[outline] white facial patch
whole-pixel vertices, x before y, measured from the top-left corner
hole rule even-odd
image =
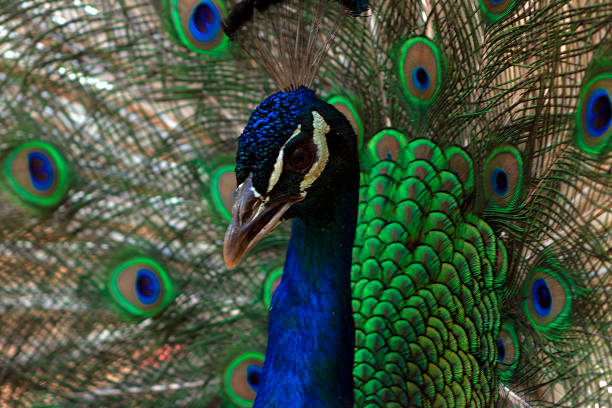
[[[321,115],[317,111],[312,111],[313,119],[313,141],[317,148],[317,156],[315,162],[303,179],[300,184],[300,191],[305,197],[305,190],[311,186],[324,170],[329,159],[329,153],[326,140],[326,135],[330,130],[329,126]],[[301,125],[298,125],[290,138],[283,145],[275,162],[273,170],[269,180],[267,191],[268,194],[275,186],[280,179],[283,169],[284,151],[287,145],[297,136],[301,133]]]
[[[329,159],[329,153],[326,141],[326,134],[330,131],[330,127],[319,113],[313,110],[312,112],[313,118],[313,125],[314,129],[313,134],[313,140],[317,148],[317,157],[315,162],[306,175],[300,184],[300,190],[304,196],[305,194],[305,190],[311,186],[324,170]]]
[[[279,180],[283,169],[283,164],[284,150],[288,143],[294,138],[301,132],[301,125],[298,126],[290,138],[286,141],[282,147],[274,165],[273,171],[270,177],[267,192],[268,193],[271,191]]]

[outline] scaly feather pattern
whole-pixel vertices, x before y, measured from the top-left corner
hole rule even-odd
[[[354,130],[360,163],[358,214],[350,274],[355,346],[353,356],[354,405],[386,407],[606,407],[612,404],[612,69],[612,2],[572,0],[388,0],[331,2],[187,0],[51,0],[5,1],[0,6],[0,406],[142,406],[247,407],[274,391],[264,385],[263,361],[281,361],[283,348],[270,348],[288,334],[272,322],[293,299],[279,285],[292,286],[306,300],[307,276],[321,287],[335,287],[325,266],[320,275],[284,274],[303,258],[333,256],[292,245],[283,271],[289,229],[283,227],[262,239],[236,269],[229,271],[223,263],[223,238],[232,213],[237,140],[259,102],[272,93],[305,85],[345,116]],[[334,359],[314,341],[326,362],[304,355],[302,382],[317,381],[313,367],[325,367]],[[227,37],[222,28],[233,9],[246,26]],[[257,126],[282,129],[298,121],[281,121],[272,114]],[[310,406],[334,406],[328,386]],[[342,242],[330,234],[319,240],[305,234],[309,244]],[[314,58],[300,66],[300,55],[315,48]],[[274,145],[260,154],[274,165]],[[299,399],[267,402],[287,407]],[[337,388],[346,391],[347,378]],[[297,221],[293,235],[304,225]]]

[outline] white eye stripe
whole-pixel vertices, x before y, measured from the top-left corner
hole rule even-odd
[[[280,150],[279,154],[274,165],[273,171],[270,177],[267,192],[268,194],[272,190],[279,180],[282,173],[283,168],[283,164],[284,152],[285,148],[290,141],[298,135],[300,134],[301,130],[301,125],[298,126],[291,136],[285,143]]]
[[[305,190],[311,186],[324,170],[329,159],[329,153],[325,135],[331,130],[329,126],[324,119],[318,112],[313,110],[312,112],[313,118],[313,125],[314,129],[313,134],[313,140],[317,148],[317,157],[316,161],[305,176],[300,185],[300,191],[305,195]]]
[[[311,186],[321,174],[325,168],[329,158],[329,153],[326,140],[326,134],[330,131],[330,127],[319,113],[313,110],[312,112],[313,118],[313,141],[317,149],[316,156],[316,160],[308,172],[304,177],[300,184],[300,192],[305,196],[305,190]],[[269,180],[267,194],[273,189],[280,179],[283,169],[284,151],[290,142],[301,133],[301,125],[298,125],[290,138],[283,145],[275,162],[273,170]]]

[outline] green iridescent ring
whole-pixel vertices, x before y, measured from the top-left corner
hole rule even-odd
[[[401,47],[397,65],[403,91],[406,96],[413,105],[423,107],[428,106],[433,100],[439,91],[441,85],[442,73],[442,55],[435,43],[428,39],[423,37],[418,37],[407,40]]]
[[[263,301],[266,308],[269,308],[271,305],[272,296],[276,288],[280,282],[283,272],[282,266],[281,268],[275,269],[267,278],[264,284]]]
[[[406,136],[397,130],[389,128],[382,130],[373,136],[369,142],[367,148],[371,159],[373,163],[383,160],[388,160],[397,161],[400,153],[407,145]]]
[[[583,88],[576,111],[576,118],[577,128],[575,140],[579,148],[586,153],[593,155],[599,155],[608,152],[612,147],[612,73],[606,73],[598,76],[589,81]]]
[[[34,207],[51,208],[58,206],[64,199],[69,188],[71,179],[68,165],[64,158],[55,147],[45,142],[39,141],[32,141],[23,144],[10,153],[4,164],[4,175],[5,181],[16,194],[18,199]],[[44,186],[40,191],[32,186],[27,185],[30,177],[34,183],[36,176],[25,177],[25,173],[31,173],[31,163],[28,163],[28,157],[33,154],[37,154],[45,158],[45,164],[49,169],[49,173],[45,177],[53,177],[52,181],[48,186]],[[24,177],[24,181],[19,179]]]
[[[232,203],[231,198],[232,194],[236,187],[235,185],[234,166],[232,165],[223,165],[214,170],[211,179],[211,188],[210,192],[216,209],[226,220],[231,221],[231,207]],[[228,182],[225,178],[229,175],[234,184],[228,185],[221,185]]]
[[[493,150],[486,160],[485,164],[484,181],[485,193],[491,204],[497,209],[506,209],[512,207],[520,202],[523,197],[523,161],[520,151],[513,146],[509,145],[501,145]]]
[[[472,160],[468,154],[462,148],[455,146],[450,146],[445,150],[445,154],[448,160],[448,166],[450,171],[457,175],[457,176],[462,183],[462,187],[466,195],[468,195],[473,191],[474,183],[474,172]]]
[[[220,21],[228,14],[226,8],[222,0],[166,0],[170,2],[170,13],[174,30],[181,43],[190,50],[199,54],[214,55],[222,54],[227,48],[229,44],[229,38],[225,35]],[[205,19],[198,17],[202,8],[211,15],[212,23],[208,29],[214,29],[217,31],[212,36],[205,32],[201,32],[196,28],[202,25],[193,21]]]
[[[516,3],[516,0],[480,0],[481,10],[488,24],[493,24],[508,15],[513,9]]]
[[[156,315],[173,300],[175,293],[175,288],[167,272],[158,262],[148,257],[135,257],[121,263],[113,269],[108,284],[108,291],[121,309],[134,316],[143,317],[151,317]]]
[[[327,102],[332,105],[338,110],[345,115],[351,124],[357,136],[358,148],[360,151],[363,145],[364,133],[364,126],[363,122],[360,117],[357,109],[350,99],[348,97],[340,95],[336,95],[329,98]]]
[[[252,407],[256,393],[248,386],[247,376],[248,368],[251,365],[263,365],[264,355],[257,352],[247,352],[235,358],[229,365],[224,374],[224,388],[229,398],[237,405],[241,407]]]
[[[562,276],[560,272],[547,267],[537,267],[531,273],[526,281],[523,290],[524,300],[524,310],[531,323],[535,328],[544,332],[562,327],[567,323],[567,320],[570,315],[573,301],[573,296],[571,284]]]
[[[514,328],[510,323],[504,322],[501,327],[497,340],[498,356],[498,371],[500,378],[504,381],[510,380],[519,362],[520,350],[520,345],[518,341],[518,337]]]

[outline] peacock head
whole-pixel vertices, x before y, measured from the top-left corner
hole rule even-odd
[[[224,255],[227,268],[235,268],[253,246],[285,220],[295,217],[307,219],[315,215],[319,218],[325,217],[330,199],[337,195],[342,186],[352,174],[358,175],[356,136],[348,120],[332,106],[315,97],[314,92],[307,88],[302,87],[298,89],[274,94],[265,99],[253,112],[239,140],[236,164],[237,187],[232,208],[232,221],[226,233],[224,247]]]

